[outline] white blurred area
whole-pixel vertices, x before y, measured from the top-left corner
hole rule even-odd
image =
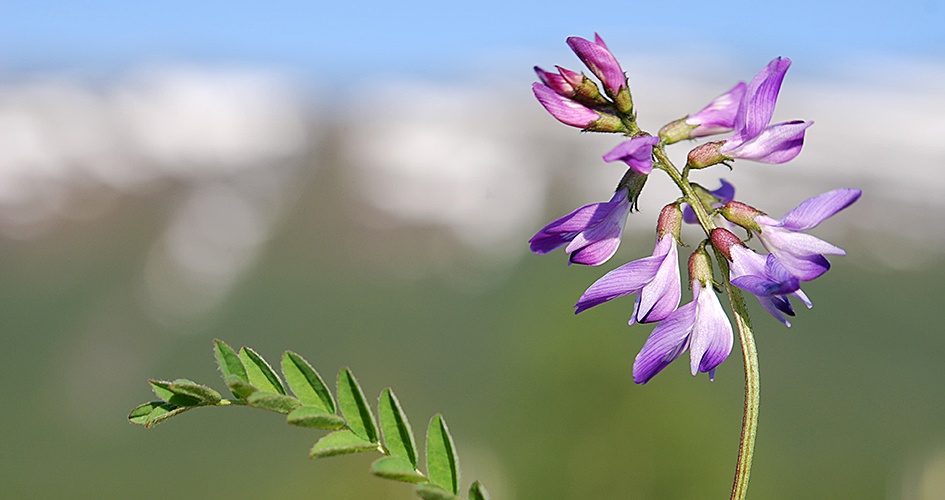
[[[384,78],[385,85],[354,85],[342,106],[308,106],[322,97],[299,93],[297,82],[278,72],[248,68],[177,67],[149,67],[101,84],[67,76],[38,76],[0,84],[0,237],[30,240],[82,218],[107,217],[116,196],[154,197],[152,186],[169,180],[184,186],[185,197],[174,201],[166,226],[145,258],[140,291],[143,307],[159,321],[198,320],[218,306],[253,264],[280,221],[306,189],[311,169],[339,170],[343,179],[333,196],[352,200],[368,209],[333,214],[379,238],[411,228],[412,246],[399,248],[434,271],[454,269],[457,260],[474,258],[476,272],[504,269],[527,254],[527,239],[546,223],[583,204],[608,200],[626,167],[602,162],[601,156],[622,139],[616,136],[580,133],[553,120],[534,99],[526,81],[509,84],[449,84]],[[721,176],[736,184],[738,198],[777,217],[808,197],[836,187],[862,187],[865,196],[853,207],[814,232],[839,244],[865,243],[877,260],[895,268],[921,265],[920,254],[939,254],[945,231],[937,216],[945,206],[945,107],[945,69],[936,63],[873,61],[844,68],[828,80],[792,69],[785,80],[775,120],[815,120],[801,156],[785,166],[738,162],[731,173],[723,167],[693,173],[693,179],[713,189]],[[749,80],[758,68],[735,71],[731,62],[683,61],[670,66],[665,60],[618,53],[626,66],[642,126],[653,133],[665,122],[693,112],[740,80]],[[659,172],[649,182],[641,199],[641,212],[629,216],[628,231],[651,236],[659,208],[679,195]],[[334,142],[319,143],[312,130],[334,131]],[[681,164],[688,148],[677,144],[670,153]],[[385,254],[384,262],[393,268],[405,261]],[[378,240],[376,252],[397,253]],[[570,61],[535,61],[546,66]]]

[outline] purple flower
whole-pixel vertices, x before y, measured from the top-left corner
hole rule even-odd
[[[724,179],[720,179],[721,187],[712,191],[707,191],[709,195],[715,198],[717,201],[710,203],[710,208],[716,208],[728,202],[733,200],[735,193],[735,186]],[[683,212],[683,221],[689,224],[694,224],[698,223],[698,219],[693,209],[686,203]],[[699,193],[698,189],[704,189],[700,186],[697,190],[697,194]],[[696,183],[694,187],[698,186]]]
[[[737,113],[742,99],[746,92],[746,83],[740,82],[728,92],[718,97],[699,112],[684,119],[687,125],[696,127],[688,132],[688,137],[693,138],[729,132],[733,130]]]
[[[611,271],[599,279],[586,290],[577,303],[575,314],[618,297],[637,293],[630,324],[654,322],[662,320],[675,310],[681,297],[680,280],[676,242],[681,224],[681,214],[677,204],[670,204],[663,208],[658,225],[658,239],[652,256],[636,260]]]
[[[652,150],[653,146],[659,143],[659,138],[654,136],[639,136],[623,142],[602,157],[607,162],[611,162],[619,160],[625,163],[636,172],[642,175],[647,175],[651,172],[653,167],[652,156]]]
[[[575,86],[572,84],[560,74],[553,73],[546,71],[536,65],[534,69],[542,83],[553,90],[559,95],[567,97],[573,97],[575,90]]]
[[[790,274],[802,281],[810,281],[820,276],[829,269],[830,265],[824,255],[845,255],[845,250],[804,232],[813,228],[828,218],[855,202],[861,195],[861,190],[845,188],[831,191],[806,200],[781,218],[776,220],[753,208],[737,202],[728,202],[721,211],[724,216],[733,222],[756,232],[764,246]]]
[[[536,254],[544,255],[566,244],[565,252],[569,254],[569,263],[592,265],[599,265],[607,261],[617,251],[630,205],[627,188],[619,189],[609,202],[586,205],[548,224],[529,240],[531,250]]]
[[[533,83],[533,91],[536,97],[549,113],[564,124],[584,129],[588,128],[602,116],[599,113],[570,98],[563,96],[550,87],[539,83]]]
[[[731,159],[742,158],[768,163],[784,163],[794,158],[800,151],[803,144],[804,132],[814,122],[793,121],[769,126],[775,107],[779,91],[785,74],[791,63],[789,59],[779,57],[773,60],[753,78],[742,98],[733,125],[736,134],[724,141],[719,150],[720,154]]]
[[[567,43],[592,73],[600,79],[609,95],[613,97],[617,96],[622,88],[627,88],[627,79],[617,60],[609,50],[603,40],[595,33],[595,42],[578,37],[568,37]]]
[[[762,256],[747,248],[739,238],[729,231],[721,228],[712,231],[712,244],[730,261],[730,283],[756,296],[765,311],[790,328],[791,324],[783,315],[795,316],[788,295],[798,298],[809,308],[813,305],[800,288],[800,280],[785,269],[774,255]]]
[[[662,321],[651,333],[635,360],[633,367],[633,381],[643,385],[688,349],[690,353],[690,368],[693,376],[700,372],[709,372],[710,381],[714,379],[715,368],[730,355],[733,344],[733,329],[711,285],[711,271],[707,253],[701,248],[690,257],[690,270],[693,298],[692,302],[678,308]]]

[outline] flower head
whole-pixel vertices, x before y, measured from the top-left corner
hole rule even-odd
[[[803,202],[780,219],[776,220],[753,208],[738,202],[728,202],[721,210],[722,215],[731,221],[757,233],[763,245],[789,273],[802,281],[808,281],[817,278],[829,269],[830,265],[824,255],[845,255],[845,250],[804,232],[815,227],[828,218],[855,202],[861,195],[861,190],[848,188],[834,190],[811,198]]]
[[[569,263],[592,265],[599,265],[607,261],[616,251],[619,246],[626,219],[630,206],[627,188],[619,189],[609,202],[586,205],[548,224],[529,240],[530,248],[534,253],[543,255],[567,244],[565,250],[569,255]]]
[[[690,353],[690,373],[708,372],[710,380],[714,379],[715,368],[730,355],[733,344],[733,329],[711,285],[711,265],[705,249],[701,247],[690,257],[689,266],[693,297],[693,301],[678,308],[663,320],[651,333],[635,360],[633,367],[633,381],[643,385],[688,349]]]
[[[575,314],[618,297],[637,293],[633,314],[630,320],[631,325],[636,322],[645,323],[663,320],[677,307],[681,296],[677,249],[676,244],[681,224],[681,213],[677,203],[665,206],[661,213],[656,246],[651,257],[642,258],[624,265],[606,274],[589,287],[581,297],[576,305]]]
[[[609,152],[602,157],[606,162],[621,161],[625,163],[636,172],[642,175],[647,175],[651,172],[653,167],[652,156],[652,148],[659,142],[659,138],[654,136],[638,136],[619,144]]]

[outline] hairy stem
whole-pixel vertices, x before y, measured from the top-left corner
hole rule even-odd
[[[716,248],[716,259],[719,264],[720,272],[729,297],[739,333],[745,368],[745,398],[741,437],[731,497],[732,500],[742,500],[746,497],[758,420],[760,389],[760,382],[757,353],[747,308],[740,290],[729,283],[729,269],[728,262]],[[656,160],[654,166],[667,172],[682,192],[695,213],[702,227],[709,237],[716,227],[707,210],[695,193],[686,175],[681,174],[668,158],[662,145],[653,148],[653,153]]]

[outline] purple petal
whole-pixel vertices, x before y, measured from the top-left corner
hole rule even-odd
[[[621,197],[621,201],[615,206],[611,203],[607,204],[610,210],[603,219],[590,226],[576,236],[566,248],[565,251],[570,254],[570,262],[588,265],[599,265],[610,259],[616,251],[620,244],[623,230],[629,210],[629,201],[626,197],[626,189],[616,194]]]
[[[728,357],[733,345],[733,331],[730,323],[714,291],[710,288],[702,289],[700,282],[696,281],[693,286],[694,300],[697,304],[696,320],[693,327],[690,349],[691,363],[691,371],[694,376],[700,371],[705,372],[712,370]]]
[[[612,199],[611,203],[597,203],[586,205],[548,224],[529,240],[530,248],[534,253],[544,255],[571,241],[581,232],[603,220],[612,212]]]
[[[559,74],[548,72],[535,65],[534,69],[540,80],[547,86],[560,95],[565,96],[571,96],[574,92],[574,87]]]
[[[612,95],[616,95],[622,87],[626,87],[626,77],[618,62],[599,36],[596,36],[597,43],[578,37],[569,37],[566,42],[590,70],[597,76]]]
[[[697,113],[686,119],[686,124],[699,126],[689,132],[689,137],[693,138],[723,133],[733,130],[736,115],[741,101],[747,88],[745,83],[740,82],[728,92],[716,98],[707,106]]]
[[[635,322],[644,323],[662,321],[678,307],[681,296],[681,287],[677,248],[673,235],[668,233],[657,243],[653,256],[662,255],[663,259],[652,281],[643,287],[638,296],[639,300],[634,313]]]
[[[765,276],[766,258],[747,248],[740,245],[731,245],[730,252],[732,260],[730,268],[730,274],[731,280],[744,276]]]
[[[630,139],[619,144],[609,152],[602,157],[606,162],[621,161],[625,163],[636,172],[642,175],[648,175],[652,170],[652,147],[659,142],[659,138],[655,136],[643,136]]]
[[[757,297],[764,310],[777,320],[786,326],[791,327],[790,321],[785,318],[781,311],[783,304],[775,302],[778,301],[788,302],[783,296],[772,296],[770,297]],[[793,309],[790,308],[790,304],[788,304],[789,314],[790,316],[794,316]]]
[[[755,76],[748,86],[735,119],[734,128],[738,134],[748,139],[753,138],[762,132],[770,122],[773,115],[779,91],[785,74],[791,63],[790,59],[783,59],[779,57],[773,60]]]
[[[795,231],[806,231],[815,227],[823,221],[847,207],[856,201],[863,192],[858,189],[843,188],[824,193],[806,200],[779,220],[781,227]]]
[[[731,158],[747,159],[767,163],[779,164],[789,161],[798,155],[803,146],[804,132],[814,122],[793,121],[770,126],[755,136],[739,135],[727,140],[720,149],[721,153]]]
[[[599,114],[574,100],[570,99],[559,94],[547,86],[536,82],[533,85],[533,92],[540,102],[550,114],[563,123],[572,126],[585,129],[600,118]]]
[[[688,348],[690,336],[696,317],[696,302],[693,301],[677,309],[665,319],[653,330],[635,359],[633,367],[633,379],[635,383],[644,384],[674,360]]]
[[[660,256],[652,256],[630,262],[609,272],[595,282],[586,290],[577,303],[575,314],[618,297],[628,295],[639,291],[654,278],[664,258]]]
[[[808,281],[816,278],[828,270],[830,266],[823,254],[846,255],[844,250],[809,234],[790,231],[779,227],[761,226],[762,230],[759,236],[763,245],[779,262],[788,272],[804,281]]]

